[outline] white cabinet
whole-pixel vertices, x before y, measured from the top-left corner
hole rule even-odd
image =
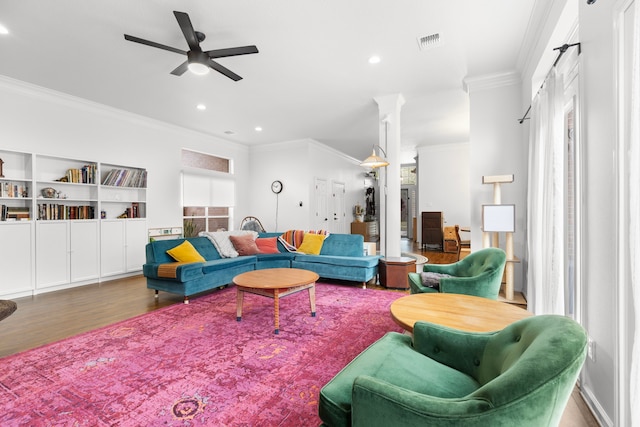
[[[70,221],[70,266],[71,282],[94,280],[98,278],[99,270],[99,245],[98,220],[91,221]]]
[[[93,160],[76,159],[0,149],[0,251],[2,271],[0,275],[0,296],[22,296],[100,281],[104,277],[139,273],[145,260],[145,245],[147,241],[146,218],[146,169],[98,162]]]
[[[76,221],[39,221],[36,225],[36,288],[41,289],[66,285],[73,283],[84,282],[95,280],[99,278],[98,257],[98,220],[78,220]]]
[[[11,295],[22,296],[29,295],[33,287],[33,260],[32,251],[33,223],[29,221],[27,222],[5,223],[0,224],[0,258],[2,265],[2,272],[0,275],[0,295]]]
[[[146,220],[126,220],[126,227],[125,247],[126,257],[126,271],[128,272],[141,271],[143,265],[146,261],[145,247],[148,240],[147,225]]]
[[[101,221],[101,276],[103,277],[129,273],[143,270],[142,267],[145,261],[145,246],[147,242],[146,219],[107,219]]]

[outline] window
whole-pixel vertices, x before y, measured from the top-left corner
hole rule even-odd
[[[416,165],[409,165],[407,166],[401,166],[401,185],[416,185]]]
[[[199,232],[209,231],[229,230],[233,222],[233,207],[235,203],[235,181],[231,172],[232,168],[231,160],[187,150],[182,150],[182,163],[187,169],[183,170],[182,180],[183,218],[184,233],[185,237],[197,236]]]

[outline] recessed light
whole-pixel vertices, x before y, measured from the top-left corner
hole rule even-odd
[[[8,29],[4,26],[1,23],[0,26],[0,34],[5,35],[9,33]]]
[[[261,128],[263,127],[257,126],[255,127],[255,131],[260,132],[264,129]]]
[[[196,107],[197,109],[203,111],[207,109],[206,105],[202,104],[198,104]]]
[[[381,60],[381,58],[379,56],[375,55],[373,56],[371,56],[368,61],[371,64],[376,64],[380,62]]]

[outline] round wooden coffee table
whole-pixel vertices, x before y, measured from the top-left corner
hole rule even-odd
[[[444,293],[423,293],[409,295],[398,299],[392,303],[390,309],[393,320],[400,326],[409,332],[413,332],[413,328],[416,321],[425,321],[469,332],[490,332],[500,330],[514,322],[533,315],[533,314],[522,308],[511,304],[485,298],[460,294]]]
[[[316,312],[315,301],[315,283],[319,277],[317,273],[306,270],[291,268],[275,268],[250,271],[238,275],[233,278],[233,282],[236,286],[237,290],[237,321],[241,321],[242,315],[243,298],[245,293],[250,293],[275,299],[274,300],[275,335],[279,333],[279,299],[286,296],[303,290],[308,289],[311,309],[311,316],[315,317]]]

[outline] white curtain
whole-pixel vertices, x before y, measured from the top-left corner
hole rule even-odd
[[[545,82],[532,103],[529,148],[528,199],[527,226],[527,257],[528,261],[527,274],[527,295],[530,309],[536,314],[565,314],[564,267],[564,197],[563,193],[564,173],[564,134],[563,87],[562,76],[553,68],[548,75]]]
[[[630,231],[629,240],[631,285],[635,315],[634,334],[630,378],[630,396],[631,418],[633,426],[640,426],[640,369],[640,5],[635,1],[635,10],[632,46],[632,62],[631,89],[629,143],[629,225]]]

